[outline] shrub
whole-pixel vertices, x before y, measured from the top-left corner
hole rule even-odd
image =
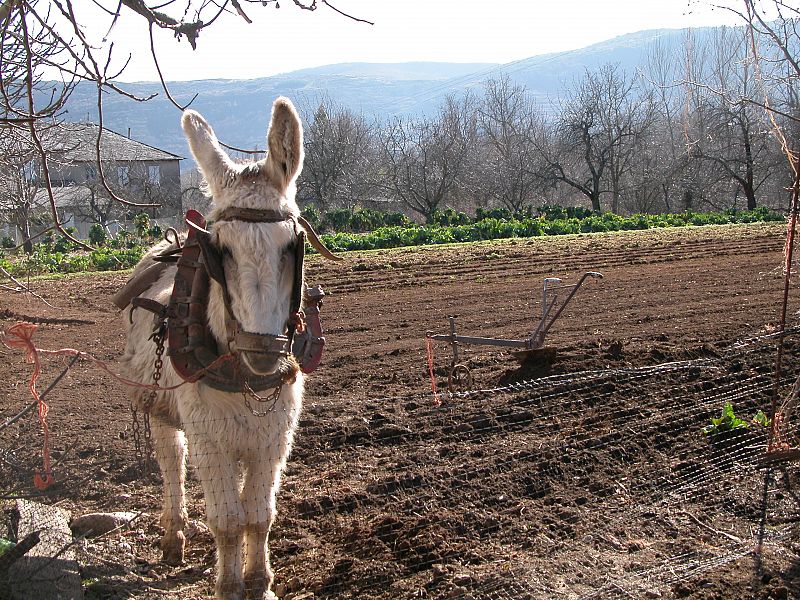
[[[511,219],[513,215],[512,215],[511,211],[505,208],[497,208],[485,209],[479,206],[476,211],[476,216],[475,221],[477,222],[489,219]]]
[[[119,249],[103,248],[93,251],[89,256],[90,263],[96,270],[105,271],[122,270],[134,267],[144,254],[144,248],[140,246],[134,246],[133,248],[125,249]]]
[[[458,212],[452,208],[448,208],[442,211],[437,211],[432,214],[430,221],[431,225],[447,226],[462,225],[472,222],[472,219],[466,214]]]
[[[314,205],[308,205],[302,210],[301,214],[309,223],[312,227],[316,230],[320,229],[321,223],[321,218],[319,212]]]
[[[354,232],[367,232],[378,228],[384,224],[383,214],[377,211],[366,209],[358,208],[352,211],[349,226],[350,230]]]
[[[93,245],[97,246],[104,245],[108,239],[108,235],[104,227],[98,223],[94,223],[90,228],[88,235],[89,242]]]
[[[139,238],[145,238],[150,228],[150,218],[147,213],[141,212],[134,217],[134,230],[136,234]]]
[[[53,244],[52,247],[55,252],[65,253],[78,248],[79,245],[67,238],[62,236],[57,239]],[[66,227],[65,232],[73,237],[77,238],[77,229],[73,227]]]
[[[349,231],[349,229],[351,218],[351,211],[348,209],[334,209],[336,210],[329,211],[325,214],[322,223],[322,229],[337,232]]]
[[[384,213],[383,224],[386,226],[409,226],[411,222],[407,216],[402,213],[396,212],[390,212],[388,213]]]
[[[65,254],[59,264],[59,271],[63,273],[79,273],[92,270],[90,256],[86,254]]]

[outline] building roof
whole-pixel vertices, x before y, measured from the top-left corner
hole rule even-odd
[[[64,161],[76,163],[96,161],[96,147],[99,125],[92,123],[70,123],[64,122],[47,129],[43,136],[45,148],[49,153],[59,153]],[[183,160],[183,157],[167,152],[132,139],[103,127],[101,139],[101,161],[152,161]]]

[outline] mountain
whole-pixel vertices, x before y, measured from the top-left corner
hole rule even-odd
[[[458,94],[467,89],[479,90],[484,81],[504,73],[525,86],[545,108],[552,106],[565,86],[588,70],[607,63],[618,63],[623,69],[632,70],[643,64],[649,49],[657,42],[666,45],[682,43],[685,30],[650,30],[622,36],[577,50],[536,56],[506,64],[476,63],[465,64],[424,62],[393,64],[347,63],[300,70],[265,78],[246,80],[218,79],[170,83],[170,94],[181,104],[188,104],[208,118],[220,138],[227,144],[242,148],[264,147],[270,105],[277,95],[289,96],[304,114],[308,114],[323,97],[368,116],[377,115],[383,117],[402,114],[418,114],[436,109],[447,94]],[[125,90],[141,98],[156,94],[155,98],[146,102],[137,102],[119,94],[108,93],[104,99],[104,124],[110,129],[161,149],[186,157],[190,155],[179,125],[179,111],[165,96],[159,83],[119,84]],[[96,87],[80,83],[68,102],[66,119],[70,121],[97,121]],[[696,36],[705,30],[693,30]]]

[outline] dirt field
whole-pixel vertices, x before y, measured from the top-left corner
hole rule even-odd
[[[797,467],[784,463],[769,471],[769,487],[759,462],[767,434],[755,424],[723,448],[700,432],[729,400],[747,420],[771,402],[776,344],[773,336],[783,293],[784,226],[753,225],[574,236],[458,246],[347,254],[340,265],[309,259],[307,282],[322,284],[328,294],[321,313],[328,343],[322,366],[308,379],[304,414],[279,498],[279,514],[270,542],[277,592],[285,599],[333,598],[800,598]],[[131,529],[78,544],[87,598],[202,598],[213,593],[213,541],[203,526],[202,494],[194,477],[189,480],[190,517],[197,523],[184,567],[159,564],[159,487],[156,477],[137,477],[126,389],[92,363],[82,360],[49,395],[49,423],[57,483],[38,499],[80,514],[97,510],[144,511]],[[124,343],[110,296],[125,282],[124,274],[31,281],[29,288],[48,302],[0,288],[0,328],[25,320],[39,324],[34,341],[44,350],[69,347],[88,352],[114,369]],[[464,347],[462,358],[473,378],[473,393],[447,395],[448,344],[433,343],[432,356],[441,404],[433,402],[425,333],[448,333],[448,315],[456,315],[459,334],[525,339],[535,326],[545,276],[574,282],[586,271],[601,271],[604,279],[585,283],[546,339],[557,351],[555,361],[518,363],[508,350],[479,346]],[[5,509],[15,497],[36,495],[31,476],[41,463],[42,434],[33,414],[0,431],[0,491]],[[0,425],[32,401],[26,387],[32,370],[19,350],[1,350]],[[793,328],[786,339],[781,398],[797,375],[798,336]],[[67,357],[44,357],[40,391],[69,363]],[[798,301],[794,288],[790,295],[790,325],[795,326]]]

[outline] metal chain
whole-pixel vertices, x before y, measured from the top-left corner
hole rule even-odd
[[[136,406],[136,401],[134,400],[131,404],[132,420],[132,432],[134,444],[135,454],[138,469],[140,473],[143,473],[144,468],[141,441],[141,433],[137,407]]]
[[[142,423],[140,424],[137,406],[135,401],[131,403],[132,417],[132,431],[134,443],[135,454],[139,471],[142,475],[153,471],[153,458],[152,437],[150,421],[150,413],[157,398],[159,382],[161,378],[163,366],[164,341],[166,330],[166,323],[161,321],[151,336],[156,345],[156,357],[154,363],[154,369],[152,378],[154,387],[142,407]]]
[[[150,420],[150,412],[157,399],[159,383],[162,375],[164,347],[164,340],[166,332],[166,322],[162,320],[159,324],[157,329],[153,332],[152,338],[156,345],[156,357],[154,362],[153,381],[154,389],[152,389],[146,402],[144,408],[143,418],[144,432],[144,441],[146,453],[146,466],[149,472],[153,470],[153,453]]]
[[[251,413],[253,415],[257,417],[264,417],[274,410],[283,386],[282,382],[268,397],[259,396],[245,381],[245,388],[243,394],[245,405]],[[250,397],[251,397],[263,404],[271,402],[271,406],[264,411],[258,411],[254,409],[250,401]]]

